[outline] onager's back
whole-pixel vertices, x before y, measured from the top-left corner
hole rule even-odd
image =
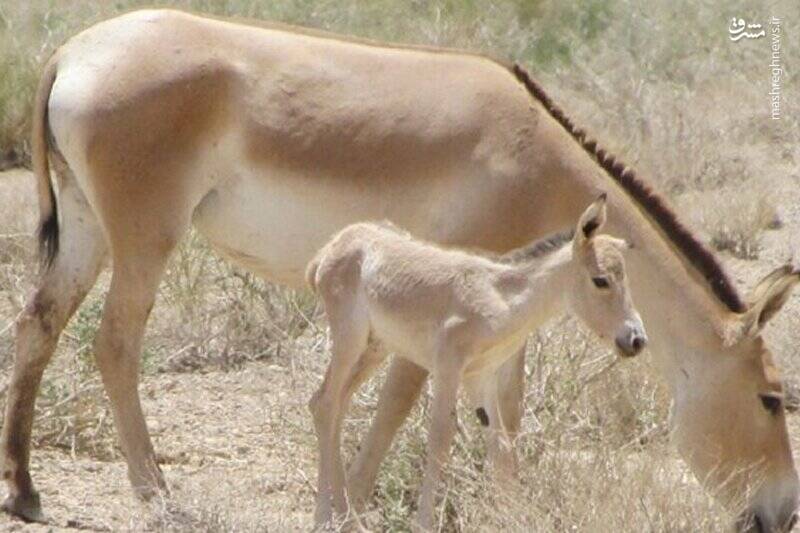
[[[628,243],[596,232],[605,222],[605,198],[604,194],[583,213],[576,230],[538,241],[503,256],[489,257],[440,247],[419,241],[388,223],[357,223],[344,229],[325,245],[308,267],[307,282],[322,298],[329,318],[333,356],[325,380],[311,402],[320,448],[319,485],[316,518],[319,525],[330,521],[333,511],[344,513],[347,507],[339,435],[342,420],[352,393],[369,376],[390,350],[433,372],[434,377],[434,404],[425,479],[420,498],[420,526],[430,528],[434,514],[435,491],[454,431],[451,417],[462,378],[472,399],[493,430],[504,432],[496,398],[494,371],[523,345],[528,334],[547,319],[567,308],[573,311],[602,338],[613,339],[621,355],[636,355],[646,343],[644,328],[629,295],[622,254]]]

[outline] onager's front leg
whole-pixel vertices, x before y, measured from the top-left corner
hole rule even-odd
[[[439,353],[433,380],[433,403],[424,479],[419,501],[418,527],[425,532],[434,529],[436,502],[436,492],[441,480],[443,468],[447,460],[455,428],[455,411],[458,389],[464,364],[464,356],[446,350]]]
[[[489,437],[488,454],[495,482],[503,486],[517,475],[517,460],[515,440],[520,430],[524,406],[525,380],[525,355],[527,342],[523,344],[512,357],[505,361],[495,374],[494,395],[498,406],[494,410],[497,421],[491,420],[492,414],[487,413],[490,417],[490,429],[498,431],[492,431]]]
[[[513,476],[514,453],[513,442],[509,437],[503,423],[498,398],[498,372],[486,372],[465,378],[465,387],[468,392],[470,403],[482,428],[486,445],[489,467],[486,471],[491,471],[493,480],[498,483]]]

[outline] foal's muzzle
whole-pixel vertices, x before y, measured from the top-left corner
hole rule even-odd
[[[647,343],[647,335],[642,331],[634,330],[622,336],[618,336],[615,341],[620,354],[626,357],[633,357],[643,350]]]

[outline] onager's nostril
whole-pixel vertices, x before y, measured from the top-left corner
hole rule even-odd
[[[619,354],[624,357],[631,357],[636,355],[638,351],[634,346],[632,338],[626,340],[618,337],[615,342],[618,350]]]

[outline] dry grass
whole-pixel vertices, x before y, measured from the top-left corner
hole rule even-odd
[[[699,7],[687,1],[644,5],[628,0],[591,1],[576,8],[561,2],[442,0],[435,2],[308,0],[178,0],[149,2],[216,13],[270,18],[384,39],[454,45],[497,53],[526,63],[577,123],[587,126],[609,148],[661,186],[708,240],[728,255],[738,279],[748,285],[796,249],[800,223],[797,162],[800,155],[799,100],[786,83],[782,122],[767,120],[765,41],[729,43],[726,26],[732,13],[762,21],[772,12],[800,25],[798,4],[776,3],[768,14],[740,0]],[[46,378],[37,408],[34,440],[44,466],[34,473],[59,524],[74,519],[89,529],[179,531],[277,531],[309,528],[315,471],[315,442],[305,404],[327,365],[324,319],[310,295],[266,283],[213,256],[201,237],[192,234],[181,246],[170,265],[145,339],[142,395],[175,498],[146,507],[131,507],[108,409],[90,353],[108,280],[104,275],[68,328]],[[484,443],[473,414],[462,408],[441,527],[447,531],[721,531],[731,518],[699,488],[668,442],[668,397],[648,371],[649,356],[621,363],[565,318],[533,336],[528,357],[528,388],[521,448],[520,485],[498,494],[483,474]],[[0,5],[0,161],[25,162],[30,98],[42,60],[67,36],[100,19],[145,3],[129,0],[110,3],[37,1]],[[32,233],[35,210],[32,183],[24,175],[0,177],[0,390],[4,390],[13,347],[13,322],[35,278]],[[426,437],[427,395],[408,421],[386,461],[367,522],[382,530],[403,531],[414,509]],[[796,300],[771,328],[769,334],[783,365],[795,370],[800,327]],[[346,426],[346,450],[354,450],[376,406],[380,376],[359,391]],[[786,32],[783,40],[785,59],[798,55],[798,32]],[[93,496],[78,500],[58,490],[66,482]],[[779,216],[785,227],[765,232]],[[62,473],[72,463],[87,471]]]
[[[773,203],[763,196],[752,197],[737,195],[722,208],[711,212],[712,221],[708,226],[711,233],[711,245],[719,251],[726,251],[738,258],[752,260],[758,258],[762,248],[761,235],[764,230],[771,229],[779,229],[782,223],[776,211]]]

